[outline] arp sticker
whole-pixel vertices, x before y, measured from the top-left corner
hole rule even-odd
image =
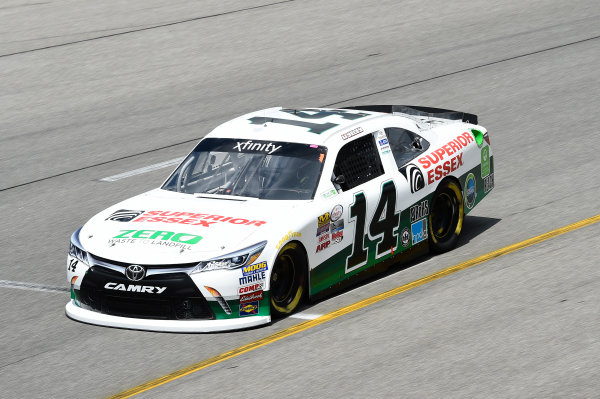
[[[259,308],[259,302],[257,301],[252,301],[254,302],[240,303],[239,308],[239,316],[241,317],[246,316],[250,316],[258,314]]]
[[[428,238],[427,231],[427,220],[426,218],[411,224],[412,242],[412,246]]]
[[[486,146],[481,149],[481,177],[484,178],[490,174],[490,163],[489,150],[489,146]]]
[[[469,173],[466,179],[465,184],[465,204],[467,208],[472,209],[474,205],[476,197],[476,185],[475,176],[471,173]]]

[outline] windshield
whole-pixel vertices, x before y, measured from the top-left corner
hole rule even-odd
[[[304,200],[313,198],[319,180],[327,149],[323,146],[294,143],[212,138],[208,138],[201,141],[195,149],[184,161],[162,187],[167,190],[193,194],[217,194],[280,200]]]

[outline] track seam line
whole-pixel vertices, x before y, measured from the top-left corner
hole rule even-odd
[[[9,288],[27,290],[46,292],[52,292],[61,293],[70,292],[69,288],[63,287],[52,286],[41,284],[25,282],[18,281],[4,280],[0,280],[0,288]]]
[[[429,78],[409,83],[386,89],[381,90],[355,97],[329,104],[325,105],[324,107],[334,106],[334,105],[363,98],[407,87],[441,78],[474,70],[485,67],[520,58],[545,52],[562,48],[573,45],[582,43],[600,38],[600,35],[580,40],[535,51],[499,60],[490,62],[475,66],[439,75]]]
[[[112,396],[108,399],[125,399],[136,395],[211,366],[259,348],[340,317],[369,306],[459,271],[464,270],[485,262],[533,245],[577,229],[600,222],[600,214],[593,216],[551,231],[488,253],[447,268],[414,281],[349,305],[314,319],[295,325],[253,342],[194,364]]]
[[[120,180],[125,178],[142,174],[165,168],[178,164],[186,158],[184,157],[179,157],[177,158],[157,163],[125,172],[103,178],[99,179],[99,181],[108,182],[112,182]]]
[[[524,54],[519,55],[464,69],[409,83],[386,89],[339,101],[334,103],[323,105],[320,107],[329,107],[334,105],[391,91],[449,76],[504,62],[543,52],[557,49],[593,40],[600,38],[600,35],[585,39]],[[20,187],[84,170],[130,158],[158,151],[179,145],[196,141],[202,138],[202,137],[187,140],[173,144],[141,152],[120,157],[112,160],[106,161],[91,165],[86,166],[38,179],[0,189],[1,192]],[[280,3],[271,3],[275,5]],[[294,0],[286,0],[289,1],[296,1]]]
[[[93,41],[101,39],[113,37],[149,30],[181,24],[206,19],[257,9],[296,1],[297,0],[285,0],[276,2],[235,10],[198,17],[191,18],[183,20],[160,24],[136,29],[132,29],[127,31],[109,34],[90,38],[52,45],[26,50],[10,53],[0,55],[1,58],[29,53],[49,49]],[[114,28],[118,30],[123,28]]]
[[[102,162],[92,165],[86,166],[69,171],[64,172],[50,176],[38,179],[28,182],[0,189],[0,192],[24,186],[58,177],[72,173],[108,164],[114,162],[127,159],[165,149],[175,147],[179,145],[185,144],[199,140],[199,138],[192,139],[149,150],[139,153],[124,156],[111,160]]]

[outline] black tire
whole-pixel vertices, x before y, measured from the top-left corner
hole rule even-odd
[[[270,292],[271,314],[275,316],[284,316],[292,313],[300,304],[304,296],[307,278],[307,269],[306,258],[298,243],[291,242],[285,245],[281,250],[278,255],[272,270],[270,280]]]
[[[431,250],[436,253],[440,253],[448,251],[454,248],[457,244],[462,228],[464,219],[463,196],[458,182],[449,179],[442,182],[438,187],[433,196],[429,217],[429,242]]]

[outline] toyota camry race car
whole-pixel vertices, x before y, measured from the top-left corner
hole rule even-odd
[[[157,331],[198,332],[240,329],[271,322],[271,317],[291,314],[303,300],[321,297],[394,264],[430,251],[441,252],[454,248],[460,235],[464,218],[494,187],[493,158],[487,130],[478,124],[476,115],[442,109],[410,106],[378,105],[335,109],[295,109],[273,108],[251,113],[226,122],[204,137],[161,187],[129,199],[102,211],[72,234],[66,271],[72,294],[65,311],[70,318],[99,325]]]

